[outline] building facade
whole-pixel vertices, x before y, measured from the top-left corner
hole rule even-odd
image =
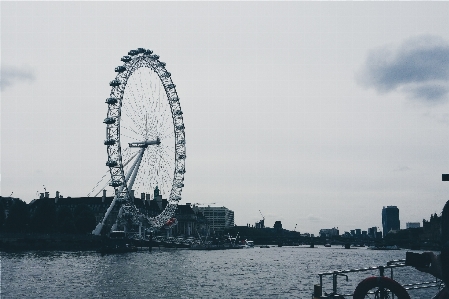
[[[331,229],[320,229],[319,233],[320,237],[324,237],[328,238],[331,237],[335,237],[339,236],[339,232],[338,228],[335,228],[335,227]]]
[[[370,227],[372,228],[368,228],[368,236],[371,238],[376,238],[377,232],[377,227]]]
[[[406,225],[406,229],[413,228],[420,228],[421,226],[420,227],[420,222],[407,222]]]
[[[213,231],[217,232],[222,231],[225,229],[230,228],[234,226],[234,211],[230,210],[225,207],[200,207],[194,206],[194,208],[198,210],[207,220],[209,225],[209,228]]]
[[[384,237],[391,231],[396,231],[400,229],[399,210],[396,206],[386,206],[388,207],[383,207],[382,212],[382,219],[383,233],[383,237]]]

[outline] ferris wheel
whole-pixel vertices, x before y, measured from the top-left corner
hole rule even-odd
[[[113,215],[116,219],[112,230],[122,227],[125,231],[134,225],[140,225],[158,228],[167,223],[173,215],[180,200],[184,179],[186,154],[185,143],[185,129],[182,112],[177,93],[170,74],[166,69],[164,62],[159,61],[159,56],[154,54],[151,50],[140,48],[129,52],[120,59],[124,64],[115,68],[116,76],[109,84],[111,88],[110,97],[106,99],[107,109],[107,116],[104,120],[106,127],[106,139],[104,143],[107,147],[108,158],[106,163],[111,177],[109,185],[115,189],[115,195],[103,218],[94,230],[92,234],[100,235],[107,219]],[[149,217],[140,212],[134,204],[134,194],[152,194],[156,190],[168,203],[157,217]]]

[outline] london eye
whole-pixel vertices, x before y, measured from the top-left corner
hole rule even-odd
[[[109,84],[111,88],[110,96],[106,99],[107,109],[107,116],[103,121],[106,126],[106,137],[104,144],[107,148],[107,165],[111,177],[109,185],[114,188],[115,195],[103,218],[94,229],[93,234],[100,235],[106,223],[113,223],[111,230],[122,230],[131,232],[133,227],[140,226],[155,228],[160,228],[171,219],[181,198],[181,193],[184,186],[185,161],[186,157],[185,140],[185,129],[182,112],[178,96],[170,74],[165,67],[165,63],[160,61],[158,56],[148,49],[139,48],[130,52],[121,58],[123,64],[115,68],[116,76]],[[134,202],[134,194],[150,194],[157,189],[163,199],[167,199],[167,203],[160,214],[154,217],[150,217],[139,211]]]

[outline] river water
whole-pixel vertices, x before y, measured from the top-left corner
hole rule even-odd
[[[144,251],[103,256],[95,252],[39,252],[1,253],[1,298],[189,298],[312,298],[313,285],[319,283],[318,273],[331,271],[383,265],[389,260],[405,258],[405,250],[391,251],[375,251],[362,248],[347,250],[340,247],[327,247],[316,248],[294,247],[279,247],[208,251],[197,251],[181,249],[161,249],[153,248],[152,252]],[[394,270],[395,279],[402,283],[433,280],[431,276],[409,267]],[[360,280],[378,273],[377,271],[350,274],[347,283],[343,277],[338,280],[339,290],[343,292],[352,292]],[[433,288],[425,290],[409,292],[412,298],[431,298],[438,290]],[[326,278],[323,283],[327,292],[332,292],[332,281]]]

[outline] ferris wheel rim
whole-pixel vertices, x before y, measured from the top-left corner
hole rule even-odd
[[[122,118],[122,110],[124,95],[128,81],[139,69],[147,67],[156,74],[164,89],[170,109],[173,129],[174,147],[174,158],[173,180],[171,186],[170,194],[167,199],[168,204],[159,215],[148,220],[158,222],[155,226],[161,226],[165,224],[165,219],[170,218],[173,214],[178,202],[180,201],[184,178],[186,153],[185,146],[185,129],[182,112],[176,87],[171,78],[171,74],[165,69],[165,63],[159,61],[159,56],[152,54],[152,51],[140,48],[137,50],[131,50],[127,56],[122,57],[123,65],[116,68],[117,75],[114,80],[110,82],[111,90],[110,97],[106,101],[108,108],[107,118],[105,120],[107,127],[105,145],[107,145],[108,160],[107,163],[111,177],[111,186],[115,189],[116,193],[121,192],[130,197],[128,187],[128,181],[125,176],[121,141],[120,126]],[[110,158],[117,157],[116,160]]]

